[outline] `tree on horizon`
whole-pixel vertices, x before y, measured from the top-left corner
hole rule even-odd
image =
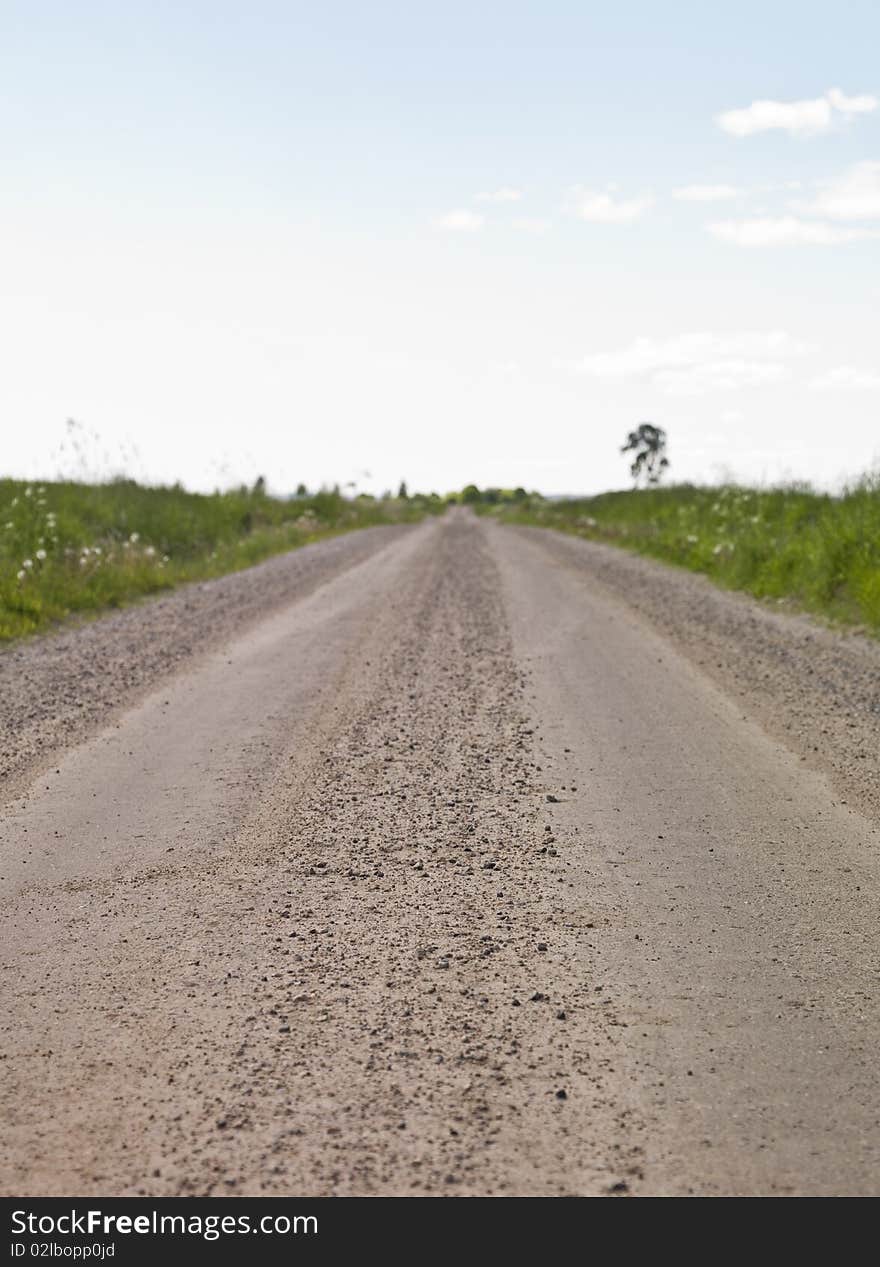
[[[643,476],[646,484],[655,485],[661,480],[663,473],[670,465],[666,454],[667,436],[665,430],[649,422],[644,422],[628,434],[627,441],[621,449],[622,453],[632,452],[634,456],[630,467],[630,471],[637,487]]]

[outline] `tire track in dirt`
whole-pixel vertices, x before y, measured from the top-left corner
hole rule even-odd
[[[0,649],[0,802],[17,793],[40,771],[51,765],[54,755],[94,734],[167,678],[192,667],[201,657],[291,602],[299,601],[330,580],[366,560],[414,529],[406,526],[379,526],[328,539],[269,559],[249,569],[204,582],[194,583],[84,624],[77,624]]]

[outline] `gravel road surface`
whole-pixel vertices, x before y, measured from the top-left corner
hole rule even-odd
[[[19,1194],[419,1194],[880,1193],[880,864],[880,647],[713,589],[701,578],[552,532],[506,527],[457,511],[412,528],[369,529],[0,654],[0,875],[3,990],[0,1191]]]

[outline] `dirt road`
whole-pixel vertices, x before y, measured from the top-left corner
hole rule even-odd
[[[3,1193],[449,1193],[875,1193],[880,1191],[880,835],[880,647],[856,637],[841,638],[643,560],[537,530],[506,528],[459,512],[414,528],[354,534],[0,656],[5,807],[1,815]]]

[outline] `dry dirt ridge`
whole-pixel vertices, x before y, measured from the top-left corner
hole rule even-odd
[[[2,1192],[23,1194],[380,1193],[878,1193],[880,1186],[878,778],[880,774],[880,648],[715,590],[700,578],[552,532],[504,527],[460,511],[412,528],[366,530],[0,654],[2,969]]]

